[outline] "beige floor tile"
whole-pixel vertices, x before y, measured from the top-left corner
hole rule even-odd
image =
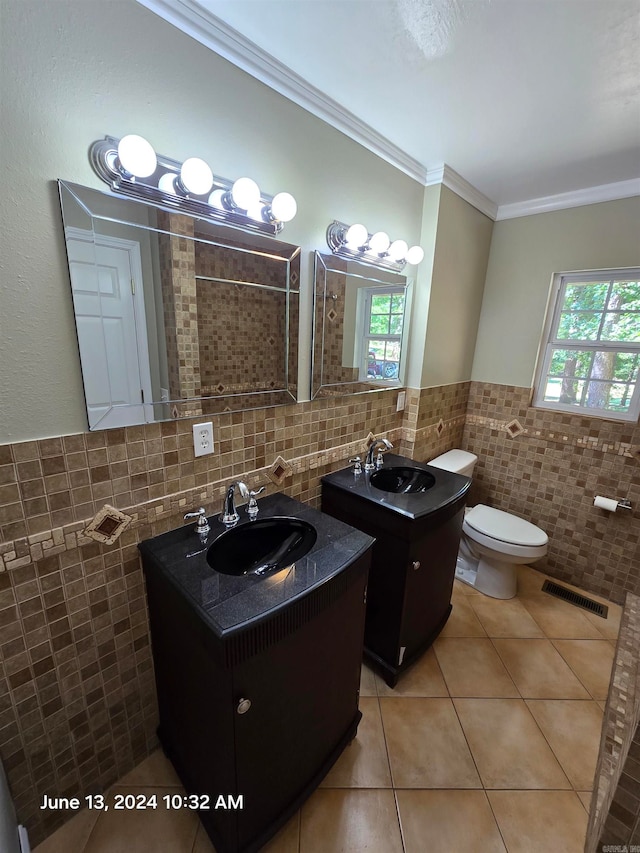
[[[481,784],[470,752],[451,701],[443,698],[380,698],[380,704],[394,787],[407,788],[480,788]]]
[[[436,656],[451,696],[502,697],[519,697],[517,689],[495,650],[491,641],[487,638],[439,638],[434,645]]]
[[[485,788],[516,789],[564,789],[572,787],[523,700],[519,699],[460,699],[453,700],[465,735]]]
[[[171,763],[160,748],[158,749],[117,782],[119,786],[181,787],[181,782]]]
[[[261,853],[298,853],[300,840],[300,811],[298,811],[278,832],[268,843],[261,848]]]
[[[574,792],[556,791],[488,791],[488,797],[509,853],[549,853],[556,850],[565,853],[583,853],[587,822],[587,815],[578,797]]]
[[[575,700],[527,700],[527,705],[570,781],[575,789],[591,790],[593,783],[598,754],[602,724],[602,712],[595,701]]]
[[[357,736],[345,749],[322,783],[322,787],[339,788],[391,788],[391,777],[378,700],[372,697],[362,697],[360,701],[360,709],[363,716],[358,728]]]
[[[81,853],[84,849],[87,841],[100,813],[96,810],[90,810],[85,808],[75,814],[62,826],[35,848],[33,853]]]
[[[452,599],[452,611],[446,624],[440,635],[442,637],[486,637],[486,633],[470,604],[470,601],[479,599],[480,595],[468,596],[458,592]]]
[[[620,627],[621,613],[621,609],[618,605],[607,603],[608,609],[609,607],[607,618],[600,617],[595,614],[585,611],[584,615],[596,628],[604,637],[610,640],[617,641]]]
[[[445,697],[449,695],[444,679],[435,655],[433,648],[429,648],[418,660],[401,675],[395,688],[390,688],[380,676],[376,675],[378,696],[407,696],[430,697]]]
[[[509,600],[501,600],[483,596],[470,599],[470,605],[486,631],[489,637],[512,637],[537,638],[544,637],[544,633],[521,602],[517,598]]]
[[[396,793],[406,853],[451,853],[458,850],[467,853],[507,853],[484,791],[468,790],[400,790]]]
[[[589,814],[592,795],[592,791],[578,791],[577,794],[581,801],[583,806],[588,814]]]
[[[527,698],[556,699],[589,699],[589,695],[550,640],[542,639],[494,639],[493,643],[499,655],[523,697]]]
[[[529,595],[544,595],[541,590],[544,583],[548,576],[529,565],[519,565],[517,568],[517,593],[518,597],[523,597]]]
[[[91,833],[83,853],[132,853],[132,848],[137,853],[192,853],[194,843],[199,823],[197,813],[186,809],[166,809],[160,799],[166,792],[166,788],[147,787],[139,790],[149,796],[155,793],[158,799],[158,809],[132,810],[115,810],[112,806],[108,811],[102,812]],[[115,787],[111,792],[111,797],[116,793],[130,794],[132,789]],[[131,844],[135,839],[135,849]]]
[[[603,635],[592,622],[588,619],[583,611],[573,605],[544,594],[543,597],[524,597],[520,599],[525,607],[547,637],[553,638],[603,639]]]
[[[376,676],[374,672],[364,661],[361,668],[360,691],[360,697],[374,697],[377,695],[376,684]]]
[[[459,593],[466,596],[470,596],[481,595],[476,589],[468,584],[462,582],[456,579],[453,585],[453,593]]]
[[[389,790],[366,790],[318,789],[303,806],[301,812],[300,853],[355,853],[362,850],[368,853],[402,853],[402,844],[393,791]]]
[[[606,641],[572,640],[555,640],[554,645],[589,692],[594,699],[605,700],[608,694],[609,685],[614,655],[614,650],[610,642]]]

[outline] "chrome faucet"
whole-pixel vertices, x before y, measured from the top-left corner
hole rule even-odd
[[[224,500],[222,513],[220,516],[220,521],[227,526],[232,526],[236,524],[240,517],[236,509],[234,500],[236,485],[242,494],[246,491],[248,491],[246,485],[240,481],[233,483],[228,487]]]
[[[383,446],[387,449],[392,449],[393,447],[392,443],[387,438],[383,438],[379,439],[374,439],[369,446],[366,457],[364,468],[365,471],[372,471],[383,466],[383,457],[382,450],[379,450],[375,462],[374,461],[374,455],[376,448]]]
[[[243,481],[238,481],[229,486],[224,500],[222,513],[220,519],[226,526],[231,526],[237,523],[240,517],[235,506],[235,488],[237,487],[242,497],[249,500],[247,509],[247,513],[250,519],[255,519],[259,511],[256,499],[256,497],[264,491],[264,486],[256,491],[249,489]]]

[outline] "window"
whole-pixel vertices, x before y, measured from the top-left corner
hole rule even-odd
[[[385,288],[367,288],[364,306],[364,323],[363,356],[360,369],[360,378],[368,380],[399,380],[399,374],[405,301],[405,287],[387,287]]]
[[[636,420],[640,411],[640,269],[626,269],[582,273],[560,274],[555,277],[552,298],[553,313],[549,319],[545,349],[541,352],[536,381],[534,406],[624,420]]]

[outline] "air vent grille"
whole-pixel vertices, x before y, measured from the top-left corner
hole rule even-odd
[[[608,610],[607,606],[592,600],[581,594],[573,591],[546,579],[541,590],[562,599],[570,603],[587,610],[603,618],[607,619]]]

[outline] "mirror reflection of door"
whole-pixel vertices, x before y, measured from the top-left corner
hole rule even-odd
[[[107,428],[137,424],[145,421],[145,402],[149,404],[152,398],[142,283],[140,248],[136,242],[103,235],[96,235],[78,228],[66,228],[67,248],[79,346],[83,355],[82,364],[83,380],[90,428]]]

